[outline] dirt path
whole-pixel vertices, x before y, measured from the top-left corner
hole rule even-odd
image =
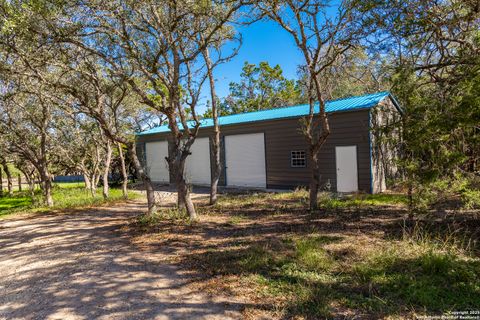
[[[137,250],[131,245],[128,235],[121,230],[128,218],[137,215],[143,204],[133,202],[110,208],[89,209],[73,214],[24,217],[0,221],[0,319],[208,319],[240,318],[241,304],[219,298],[211,298],[188,288],[188,280],[175,265],[160,262],[161,254],[146,254]]]

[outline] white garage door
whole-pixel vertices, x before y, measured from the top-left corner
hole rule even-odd
[[[188,182],[195,184],[203,184],[208,185],[211,181],[210,156],[209,138],[197,138],[191,147],[190,151],[191,153],[186,160],[185,173],[185,177]]]
[[[225,136],[225,143],[226,171],[226,180],[228,186],[240,186],[266,188],[265,146],[264,133],[256,133],[254,134],[248,134]]]
[[[337,192],[354,192],[358,191],[358,184],[357,161],[357,151],[356,146],[338,146],[335,148],[336,152],[337,188]]]
[[[169,175],[168,164],[165,158],[168,156],[168,141],[161,141],[159,142],[147,142],[145,146],[146,152],[147,172],[153,182],[169,182]]]

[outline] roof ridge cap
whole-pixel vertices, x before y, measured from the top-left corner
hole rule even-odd
[[[220,116],[223,117],[227,117],[231,116],[242,115],[251,113],[255,113],[268,111],[275,110],[291,108],[305,106],[309,105],[309,103],[302,103],[304,104],[299,104],[287,106],[283,106],[275,107],[267,109],[252,111],[245,112]],[[326,103],[338,101],[355,98],[359,98],[371,95],[375,95],[384,93],[386,94],[390,94],[390,92],[388,91],[378,91],[380,92],[368,93],[360,95],[353,95],[341,98],[328,100],[327,99]],[[317,100],[314,105],[318,104]]]
[[[250,111],[239,113],[232,114],[221,116],[222,117],[226,117],[239,115],[243,115],[247,114],[263,112],[275,110],[292,108],[297,107],[305,106],[309,104],[307,103],[303,103],[305,104],[299,104],[287,106],[273,107],[274,108],[264,109],[260,110]],[[209,117],[208,119],[210,119]]]

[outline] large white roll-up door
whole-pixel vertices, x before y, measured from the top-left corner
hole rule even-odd
[[[251,187],[266,188],[266,176],[265,153],[265,144],[264,133],[232,135],[225,137],[226,178],[227,186],[240,186]]]
[[[191,154],[187,157],[186,161],[185,172],[185,177],[188,182],[195,184],[202,184],[206,185],[211,183],[210,153],[209,138],[197,138],[192,145],[190,150]]]
[[[147,167],[146,165],[147,172],[152,181],[157,182],[169,183],[169,175],[168,164],[165,158],[168,157],[168,141],[160,141],[158,142],[148,142],[145,144],[146,160]]]

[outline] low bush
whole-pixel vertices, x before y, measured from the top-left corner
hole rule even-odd
[[[427,313],[438,312],[444,312],[452,310],[465,310],[477,307],[480,302],[480,261],[440,249],[434,244],[406,242],[398,242],[389,247],[370,254],[360,263],[354,266],[351,279],[369,290],[365,297],[378,297],[375,303],[369,305],[374,309],[384,313],[403,311],[409,306]]]
[[[467,209],[480,209],[480,190],[479,190],[467,189],[469,190],[465,190],[462,194],[462,199],[464,203],[464,207]]]
[[[470,174],[462,174],[457,172],[448,177],[441,178],[427,182],[413,182],[413,190],[409,204],[413,213],[426,213],[439,204],[455,201],[455,199],[460,199],[461,203],[458,207],[465,209],[471,209],[480,208],[480,177]]]
[[[282,241],[265,242],[228,250],[212,250],[203,255],[198,262],[210,275],[227,274],[235,274],[254,282],[262,295],[271,298],[285,317],[301,316],[307,318],[330,318],[334,309],[340,307],[374,314],[378,317],[389,316],[403,316],[413,311],[428,314],[453,310],[463,310],[477,307],[480,302],[480,260],[451,250],[447,247],[425,240],[420,242],[410,238],[399,241],[389,241],[380,246],[375,246],[367,249],[350,245],[355,254],[339,254],[328,245],[334,244],[344,246],[349,240],[341,237],[312,234],[308,236],[286,238]]]

